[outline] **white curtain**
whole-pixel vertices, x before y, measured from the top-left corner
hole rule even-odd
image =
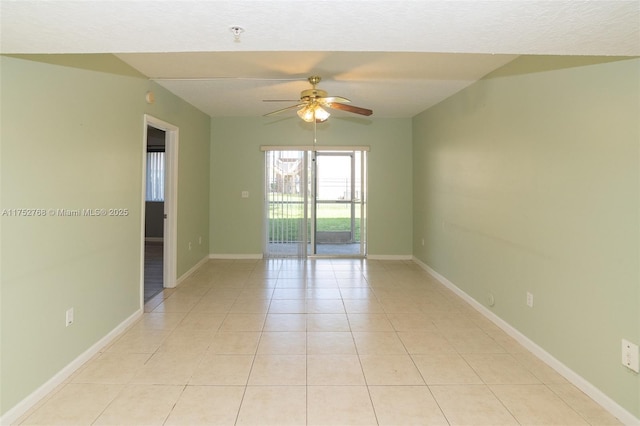
[[[164,201],[164,180],[165,173],[164,152],[147,152],[147,159],[146,184],[146,201]]]

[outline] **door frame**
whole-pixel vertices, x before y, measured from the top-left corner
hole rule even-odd
[[[164,212],[165,216],[163,230],[163,288],[174,288],[177,283],[177,198],[178,190],[177,186],[179,127],[144,113],[143,145],[141,202],[141,250],[140,283],[141,306],[144,306],[144,256],[145,242],[146,174],[147,126],[156,128],[165,132],[165,179]]]

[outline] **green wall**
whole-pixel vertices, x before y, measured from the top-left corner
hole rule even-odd
[[[43,217],[16,217],[6,212],[1,218],[1,330],[0,413],[5,413],[129,317],[140,309],[141,221],[142,207],[143,115],[147,113],[178,126],[180,130],[178,220],[178,276],[208,254],[209,117],[140,75],[111,55],[51,55],[45,56],[0,57],[1,134],[1,190],[0,209],[63,209],[116,208],[128,210],[128,215],[121,217],[54,217],[49,213]],[[203,235],[205,246],[185,251],[185,241],[199,234]],[[75,311],[75,323],[65,328],[65,311],[72,306]],[[145,103],[145,92],[155,91],[157,101],[153,106]]]
[[[157,85],[153,83],[152,90],[155,94],[156,102],[152,105],[147,107],[146,113],[179,127],[178,177],[177,206],[178,211],[177,224],[177,278],[181,277],[199,262],[208,257],[209,251],[209,193],[210,189],[209,174],[209,161],[210,117],[186,102]],[[191,250],[188,249],[191,242]]]
[[[264,153],[259,150],[261,145],[313,145],[313,126],[300,120],[294,115],[274,118],[253,118],[235,117],[213,118],[211,124],[211,204],[210,241],[211,253],[215,255],[254,255],[263,253],[263,233]],[[318,124],[317,145],[368,145],[372,148],[368,155],[369,174],[368,237],[368,254],[373,255],[411,256],[411,243],[412,204],[411,179],[411,119],[383,119],[339,118],[335,117],[324,123]],[[249,198],[240,198],[243,190],[249,191]]]
[[[640,63],[638,59],[602,58],[522,57],[413,119],[414,255],[485,306],[488,293],[494,293],[496,303],[490,309],[557,359],[590,382],[635,416],[640,416],[640,377],[621,365],[621,338],[640,343],[640,84]],[[527,290],[534,295],[534,308],[528,308],[525,303]]]

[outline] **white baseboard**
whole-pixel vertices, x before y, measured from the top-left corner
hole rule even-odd
[[[198,262],[192,267],[178,278],[177,278],[176,282],[176,286],[186,279],[202,266],[205,263],[209,260],[209,256],[205,256]]]
[[[264,257],[262,253],[256,254],[209,254],[209,259],[232,260],[245,260],[252,259],[258,260]]]
[[[228,260],[257,260],[265,258],[262,253],[254,254],[223,254],[213,253],[209,255],[209,259]],[[372,260],[386,260],[405,261],[409,261],[413,260],[413,255],[367,255],[366,258]]]
[[[640,420],[584,378],[565,365],[519,331],[487,308],[429,266],[413,256],[413,261],[425,270],[443,285],[455,293],[469,304],[480,313],[500,328],[574,385],[583,392],[626,425],[640,425]]]
[[[131,325],[142,316],[143,312],[140,308],[112,330],[70,363],[59,371],[50,379],[29,395],[5,413],[0,419],[0,425],[9,425],[16,421],[43,398],[55,389],[66,380],[78,369],[104,348],[112,342]]]
[[[372,260],[385,260],[400,261],[413,260],[413,256],[411,255],[374,255],[368,254],[365,258]]]

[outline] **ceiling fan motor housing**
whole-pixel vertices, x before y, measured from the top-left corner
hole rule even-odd
[[[301,99],[303,100],[307,99],[314,100],[318,98],[325,97],[327,97],[327,92],[323,90],[317,89],[313,88],[315,89],[310,89],[302,91],[301,94]]]

